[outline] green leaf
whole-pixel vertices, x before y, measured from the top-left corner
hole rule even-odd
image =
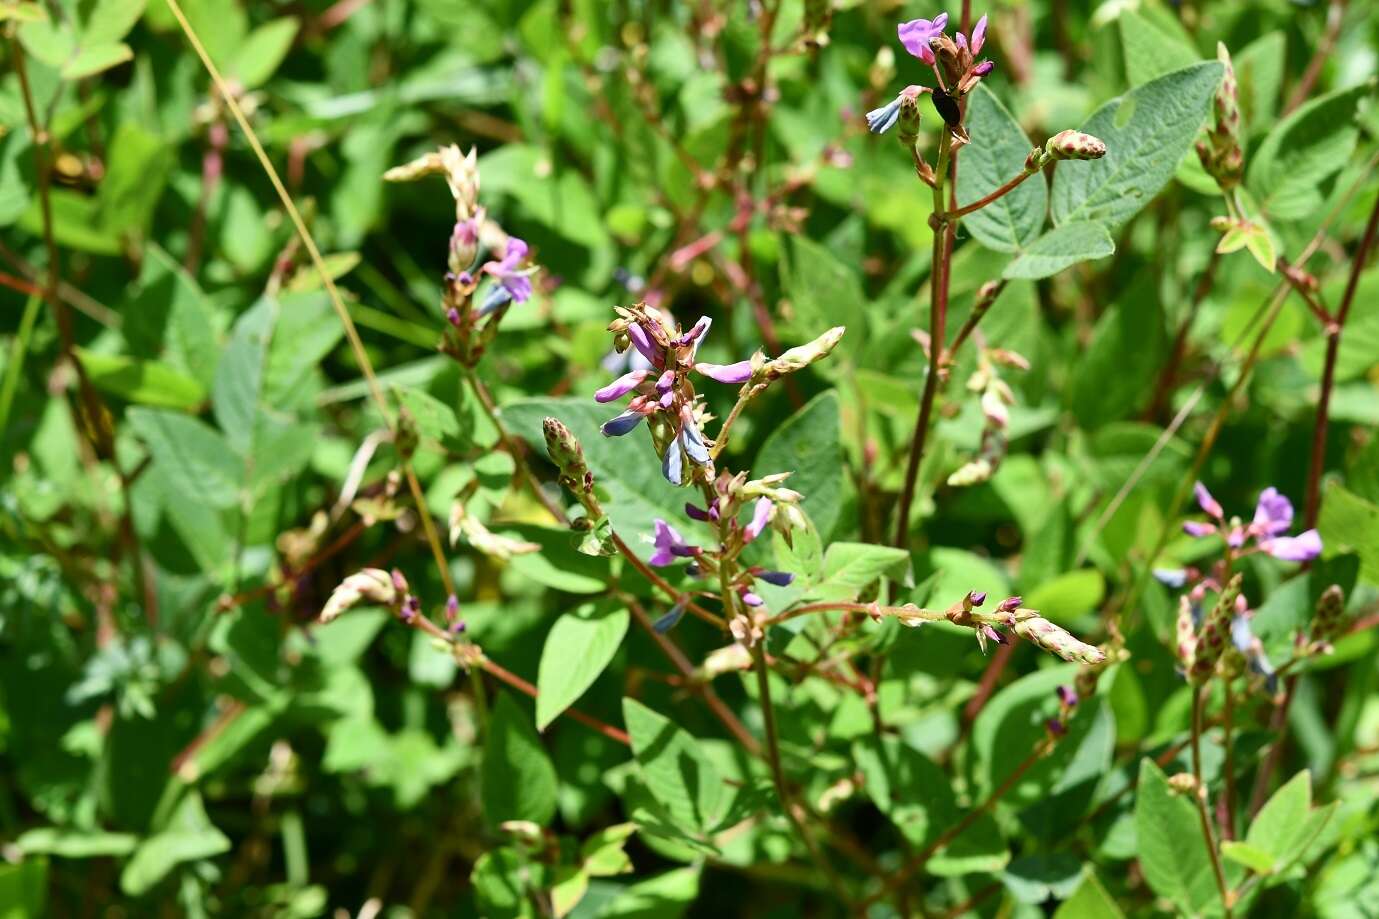
[[[1193,47],[1175,18],[1163,15],[1162,11],[1149,7],[1148,9],[1161,14],[1152,18],[1127,8],[1122,10],[1117,21],[1125,62],[1127,79],[1131,87],[1138,86],[1164,74],[1190,65],[1200,60],[1200,56]]]
[[[1030,590],[1024,597],[1024,605],[1032,609],[1040,610],[1045,618],[1058,622],[1064,622],[1095,610],[1104,597],[1106,584],[1103,576],[1097,569],[1080,569],[1062,574]]]
[[[980,83],[977,89],[968,96],[966,125],[974,143],[964,148],[957,180],[957,200],[960,207],[972,204],[1023,172],[1026,158],[1034,146],[1016,120],[995,95]],[[983,208],[962,218],[964,228],[983,245],[998,252],[1016,252],[1034,242],[1044,224],[1048,195],[1047,183],[1042,171],[1031,176],[1010,192]]]
[[[127,414],[128,425],[147,445],[155,463],[168,477],[169,482],[185,500],[220,507],[231,507],[237,502],[241,475],[240,467],[224,437],[198,419],[176,412],[134,407]]]
[[[299,23],[294,17],[282,17],[258,26],[249,33],[226,68],[227,73],[238,78],[241,85],[247,89],[255,89],[267,81],[279,67],[289,51],[298,31]]]
[[[47,900],[49,866],[47,858],[28,858],[16,864],[0,864],[0,919],[27,919],[48,915]]]
[[[1286,57],[1286,38],[1282,31],[1272,31],[1253,41],[1232,57],[1239,87],[1239,97],[1244,125],[1250,135],[1261,133],[1264,128],[1273,124],[1278,105]]]
[[[1121,919],[1124,914],[1118,905],[1098,879],[1094,871],[1088,868],[1080,885],[1070,898],[1062,903],[1054,914],[1053,919]]]
[[[580,857],[584,868],[590,876],[599,877],[611,876],[629,872],[633,870],[632,862],[624,850],[626,842],[637,829],[637,824],[628,822],[611,826],[597,832],[582,842],[580,848]]]
[[[543,730],[588,689],[613,659],[627,631],[630,617],[627,609],[605,602],[597,604],[586,604],[574,612],[562,615],[551,628],[543,648],[537,679],[536,722],[538,730]]]
[[[194,409],[206,400],[206,392],[199,382],[158,361],[141,360],[123,355],[99,353],[77,348],[76,353],[92,384],[99,389],[138,404],[166,408]]]
[[[1140,863],[1146,879],[1155,892],[1171,901],[1186,913],[1192,914],[1213,911],[1220,906],[1219,892],[1195,807],[1187,797],[1174,792],[1162,770],[1149,757],[1141,760],[1135,814]]]
[[[1352,551],[1360,557],[1360,576],[1371,583],[1379,584],[1379,506],[1360,497],[1332,480],[1324,487],[1317,529],[1322,539],[1324,557],[1329,558]]]
[[[87,44],[100,44],[120,41],[130,32],[144,11],[147,0],[97,0],[85,16],[81,29],[82,41]]]
[[[1075,221],[1057,226],[1041,236],[1016,256],[1004,269],[1003,276],[1008,279],[1038,279],[1051,276],[1078,262],[1106,257],[1114,253],[1115,246],[1105,225],[1092,221]]]
[[[1270,874],[1274,871],[1276,860],[1272,854],[1250,843],[1231,840],[1222,841],[1221,849],[1223,857],[1245,867],[1258,874]]]
[[[966,816],[965,809],[959,806],[948,777],[940,767],[922,753],[890,735],[879,738],[872,736],[853,744],[853,760],[864,778],[864,791],[879,810],[887,816],[914,848],[921,849],[934,842],[949,828]],[[976,822],[939,850],[927,866],[930,873],[941,875],[999,871],[1010,860],[1007,847],[992,816],[984,813]]]
[[[858,324],[853,320],[864,320],[868,300],[857,272],[827,247],[803,235],[794,235],[790,237],[789,258],[782,279],[782,284],[793,306],[796,318],[792,325],[793,333],[802,340],[811,339],[838,325],[840,316],[848,317],[849,327]],[[847,352],[861,343],[860,329],[851,329],[838,347]]]
[[[147,230],[175,160],[175,149],[163,139],[144,130],[131,122],[119,126],[111,140],[107,171],[98,189],[99,218],[105,228],[114,233],[142,232]]]
[[[60,75],[67,80],[75,80],[91,76],[133,59],[133,50],[124,42],[110,42],[84,46],[60,68]]]
[[[801,506],[821,534],[831,534],[841,512],[844,483],[844,469],[841,435],[840,405],[837,390],[829,389],[818,395],[782,424],[774,429],[763,444],[751,469],[755,477],[782,472],[792,472],[785,485],[805,495]]]
[[[123,869],[120,881],[121,891],[130,896],[140,896],[148,891],[179,864],[209,858],[229,851],[231,847],[229,838],[209,822],[199,792],[191,790],[186,793],[166,828],[143,841]]]
[[[128,833],[114,833],[96,829],[87,830],[63,827],[40,827],[23,832],[15,842],[18,847],[25,855],[48,854],[66,858],[83,858],[127,855],[134,850],[139,841],[136,835]]]
[[[453,409],[423,390],[414,387],[394,386],[393,390],[403,408],[411,415],[421,436],[440,442],[460,435],[460,423]]]
[[[1105,141],[1108,153],[1098,161],[1062,161],[1056,170],[1052,193],[1052,214],[1057,226],[1079,221],[1099,221],[1115,229],[1147,204],[1172,177],[1180,160],[1190,148],[1204,120],[1224,70],[1219,62],[1204,62],[1164,75],[1103,105],[1078,129]]]
[[[485,815],[493,826],[511,820],[531,821],[544,826],[554,817],[557,795],[557,776],[553,765],[527,715],[510,694],[503,692],[498,695],[490,713],[487,738],[484,746],[481,776],[481,791]]]
[[[1375,84],[1371,81],[1314,99],[1301,106],[1273,128],[1250,160],[1246,184],[1260,208],[1272,218],[1280,220],[1295,220],[1311,216],[1323,203],[1322,183],[1339,171],[1349,162],[1359,137],[1356,115],[1360,102],[1373,94]]]
[[[1311,807],[1311,773],[1305,768],[1275,792],[1256,815],[1246,835],[1248,851],[1238,852],[1231,857],[1261,874],[1282,873],[1305,855],[1330,820],[1337,806],[1337,801],[1317,810]]]
[[[1147,400],[1168,344],[1161,308],[1149,278],[1141,278],[1120,295],[1097,322],[1090,342],[1074,360],[1070,384],[1065,390],[1069,407],[1084,427],[1094,429],[1123,418]]]
[[[902,549],[865,543],[835,542],[829,546],[824,554],[822,575],[817,586],[809,592],[810,596],[833,600],[854,600],[876,580],[909,560],[909,551]]]
[[[640,774],[647,789],[661,805],[675,828],[696,837],[714,825],[725,793],[722,780],[696,739],[663,716],[630,698],[623,698],[624,719]]]

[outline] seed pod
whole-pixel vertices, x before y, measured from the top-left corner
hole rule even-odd
[[[934,107],[949,127],[956,127],[961,124],[962,112],[957,102],[943,90],[935,88],[932,93]]]
[[[1105,143],[1094,136],[1068,129],[1057,133],[1047,141],[1045,150],[1054,160],[1067,160],[1071,159],[1084,160],[1100,159],[1108,152]]]
[[[398,592],[393,579],[388,572],[375,568],[366,568],[347,577],[332,593],[317,619],[320,624],[328,624],[343,613],[364,602],[391,607],[397,603]]]
[[[1067,661],[1094,665],[1103,663],[1106,659],[1106,655],[1100,648],[1084,643],[1057,625],[1041,617],[1033,617],[1017,620],[1013,627],[1016,634],[1035,645]]]

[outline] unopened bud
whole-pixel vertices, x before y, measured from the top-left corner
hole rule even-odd
[[[1187,771],[1168,777],[1167,783],[1173,792],[1180,795],[1197,795],[1200,786],[1195,776]]]
[[[1068,129],[1057,133],[1047,141],[1045,150],[1054,160],[1067,160],[1071,159],[1084,160],[1100,159],[1108,152],[1105,143],[1094,136]]]
[[[1339,585],[1332,584],[1324,591],[1317,602],[1311,631],[1313,640],[1320,642],[1331,642],[1340,636],[1344,617],[1344,595]]]
[[[918,100],[921,90],[919,86],[911,85],[902,90],[898,97],[899,105],[897,126],[898,130],[898,138],[903,146],[912,147],[917,142],[920,128],[921,116]]]
[[[1236,600],[1242,588],[1242,577],[1237,573],[1221,593],[1215,606],[1205,619],[1197,636],[1193,663],[1188,672],[1189,681],[1200,684],[1210,678],[1225,649],[1236,607]]]
[[[742,644],[736,642],[709,653],[696,673],[696,678],[706,682],[724,674],[736,671],[744,671],[750,669],[753,663],[750,650]]]
[[[774,380],[784,375],[798,371],[828,356],[838,344],[846,330],[842,325],[831,329],[809,343],[788,350],[776,358],[767,362],[765,366],[765,372],[767,380]]]
[[[1016,634],[1035,645],[1067,661],[1089,664],[1100,664],[1106,660],[1105,654],[1100,648],[1084,643],[1057,625],[1041,617],[1033,617],[1017,620],[1013,626]]]
[[[318,617],[318,623],[327,624],[349,609],[366,602],[391,607],[397,602],[398,593],[392,577],[382,569],[366,568],[347,577],[333,592]]]
[[[995,610],[999,613],[1007,613],[1012,612],[1019,608],[1022,602],[1022,596],[1016,595],[1007,598],[1000,603]]]
[[[543,421],[543,430],[549,456],[560,469],[560,480],[563,485],[578,494],[587,494],[592,487],[593,480],[585,462],[581,446],[578,440],[568,427],[554,417],[546,417]]]

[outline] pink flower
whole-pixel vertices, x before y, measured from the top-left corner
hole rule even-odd
[[[898,24],[898,38],[909,53],[930,65],[934,64],[936,60],[934,53],[930,45],[931,41],[941,36],[948,20],[948,13],[941,13],[932,20],[918,19]]]

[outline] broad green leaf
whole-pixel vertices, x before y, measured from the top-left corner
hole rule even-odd
[[[99,204],[96,199],[65,188],[53,188],[49,195],[52,212],[53,235],[60,246],[93,254],[114,256],[121,253],[121,242],[118,234],[108,231],[99,220]],[[39,199],[35,196],[19,221],[20,227],[37,238],[42,238],[44,221]]]
[[[1021,856],[1010,863],[1001,874],[1001,880],[1017,902],[1038,906],[1050,900],[1062,900],[1073,894],[1083,881],[1083,864],[1077,856],[1064,852],[1048,852]]]
[[[63,78],[69,80],[75,80],[94,75],[133,59],[133,50],[124,42],[108,42],[82,46],[74,56],[64,63],[60,71]]]
[[[394,386],[393,390],[402,407],[408,412],[415,423],[418,433],[423,437],[442,442],[460,434],[460,423],[453,409],[423,390],[414,387]]]
[[[99,186],[98,199],[100,207],[99,217],[106,230],[119,233],[140,232],[147,230],[175,160],[174,149],[163,139],[147,132],[131,122],[119,126],[111,140],[107,171]]]
[[[1168,346],[1162,311],[1149,276],[1134,281],[1102,315],[1094,328],[1091,341],[1074,360],[1070,384],[1064,389],[1069,407],[1084,428],[1094,429],[1126,416],[1144,403],[1161,367],[1161,359]]]
[[[543,730],[588,689],[613,659],[626,633],[630,617],[627,609],[606,602],[585,605],[573,612],[562,615],[551,628],[543,647],[537,681],[536,722],[538,730]]]
[[[957,200],[960,207],[971,204],[1000,187],[1023,171],[1026,158],[1034,146],[1013,116],[990,90],[981,84],[968,96],[966,125],[974,143],[963,148],[957,180]],[[999,252],[1016,252],[1035,241],[1044,223],[1048,196],[1047,182],[1042,171],[1028,178],[1015,189],[983,208],[963,218],[963,225],[982,245]]]
[[[666,872],[629,886],[599,912],[600,919],[677,919],[685,913],[699,894],[700,882],[700,870],[696,867],[686,867]]]
[[[231,840],[212,824],[206,814],[199,791],[186,792],[168,826],[143,841],[126,864],[121,874],[120,885],[123,892],[130,896],[139,896],[151,889],[179,864],[208,858],[230,851]]]
[[[81,28],[82,41],[86,44],[100,44],[120,41],[130,32],[144,11],[147,0],[96,0],[84,18]]]
[[[557,590],[578,594],[598,594],[607,590],[612,575],[608,558],[588,554],[579,550],[579,535],[566,530],[525,524],[512,526],[495,524],[493,528],[498,534],[541,546],[541,551],[513,555],[508,562],[512,569],[534,582]]]
[[[1139,860],[1146,879],[1155,892],[1171,901],[1180,909],[1190,914],[1219,911],[1220,901],[1219,892],[1195,807],[1188,797],[1174,792],[1163,772],[1149,757],[1141,761],[1136,796],[1135,820],[1139,843]]]
[[[43,857],[25,859],[17,863],[0,864],[0,919],[29,919],[49,914],[48,908],[49,861]]]
[[[199,382],[158,361],[141,360],[123,355],[99,353],[77,348],[76,353],[92,384],[102,390],[134,403],[164,408],[194,409],[206,400],[206,392]]]
[[[1261,209],[1271,218],[1277,220],[1298,220],[1314,214],[1324,202],[1321,184],[1339,171],[1349,162],[1359,137],[1359,129],[1354,120],[1360,103],[1374,93],[1372,81],[1310,100],[1276,125],[1251,157],[1247,177],[1247,186]]]
[[[1361,577],[1371,583],[1379,584],[1379,506],[1356,495],[1334,481],[1329,481],[1324,488],[1317,530],[1322,537],[1324,557],[1329,558],[1342,553],[1353,552],[1359,556]]]
[[[589,875],[597,877],[610,876],[629,872],[633,870],[632,862],[624,850],[626,843],[637,828],[636,823],[621,823],[602,829],[582,842],[580,848],[580,856],[583,866]]]
[[[1232,57],[1239,87],[1239,98],[1244,126],[1250,135],[1257,135],[1273,124],[1278,107],[1286,56],[1286,38],[1282,31],[1272,31],[1254,40]]]
[[[1004,268],[1003,276],[1008,279],[1038,279],[1051,276],[1078,262],[1106,257],[1114,253],[1115,246],[1106,226],[1099,222],[1089,221],[1075,221],[1057,226],[1035,240]]]
[[[524,820],[546,825],[555,813],[557,793],[557,774],[527,715],[509,693],[503,691],[497,697],[489,715],[481,773],[481,787],[484,812],[490,824],[495,826],[508,820]]]
[[[1222,842],[1221,846],[1222,856],[1258,874],[1271,874],[1275,870],[1276,860],[1271,853],[1253,844],[1232,840],[1227,840]]]
[[[854,600],[869,586],[882,576],[908,561],[910,553],[906,550],[864,543],[835,542],[824,552],[822,577],[809,594],[820,598],[838,600]]]
[[[127,414],[128,424],[146,444],[155,462],[184,500],[230,508],[236,503],[241,479],[241,470],[233,452],[222,435],[196,418],[176,412],[134,407]]]
[[[1064,622],[1095,610],[1105,595],[1105,579],[1098,570],[1089,568],[1067,572],[1030,590],[1024,597],[1024,605],[1032,609],[1040,610],[1044,617],[1053,621]]]
[[[1053,919],[1121,919],[1124,914],[1118,905],[1098,879],[1094,871],[1088,868],[1082,882],[1072,896],[1062,903],[1054,914]]]
[[[852,747],[853,760],[864,778],[864,788],[867,795],[916,849],[924,848],[966,815],[965,809],[959,806],[948,777],[942,769],[922,753],[894,736],[858,740]],[[993,817],[985,814],[937,852],[927,866],[930,873],[941,875],[999,871],[1009,860],[1009,852]]]
[[[1191,65],[1201,59],[1175,18],[1153,7],[1147,7],[1146,12],[1160,13],[1152,18],[1129,8],[1122,9],[1117,21],[1125,62],[1127,80],[1130,86],[1135,87],[1172,71]]]
[[[545,885],[548,874],[547,866],[532,860],[516,848],[504,846],[487,849],[475,862],[470,876],[475,898],[483,916],[489,919],[535,919],[539,915],[532,905],[532,899]]]
[[[226,68],[227,73],[237,78],[246,89],[255,89],[267,81],[279,67],[290,49],[299,27],[298,21],[292,17],[281,17],[259,26],[249,33]]]
[[[623,698],[624,719],[640,774],[647,789],[664,808],[675,828],[692,836],[698,836],[715,825],[724,799],[724,787],[719,773],[693,737],[663,716],[630,698]]]
[[[858,273],[826,246],[803,235],[794,235],[790,237],[789,258],[781,282],[795,310],[794,333],[802,340],[811,339],[840,324],[840,317],[845,317],[849,327],[863,324],[868,301]],[[839,346],[841,351],[848,352],[861,343],[861,328],[851,328]]]
[[[1246,835],[1247,851],[1235,853],[1234,858],[1259,873],[1281,873],[1304,856],[1325,828],[1337,806],[1336,801],[1320,809],[1313,809],[1311,803],[1311,773],[1304,769],[1276,791],[1255,816]]]
[[[1145,206],[1172,177],[1180,160],[1189,149],[1207,115],[1209,106],[1224,71],[1220,62],[1206,62],[1169,73],[1104,104],[1078,130],[1096,136],[1107,144],[1107,154],[1097,161],[1062,161],[1056,170],[1052,193],[1052,214],[1057,226],[1079,221],[1100,221],[1113,230]]]
[[[782,424],[774,429],[763,444],[751,468],[754,478],[783,471],[792,473],[785,485],[805,495],[802,506],[821,534],[832,533],[841,511],[845,474],[841,441],[840,405],[837,390],[829,389],[817,396]]]

